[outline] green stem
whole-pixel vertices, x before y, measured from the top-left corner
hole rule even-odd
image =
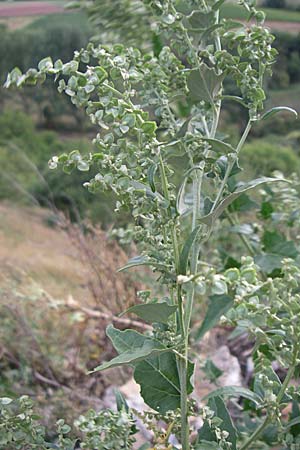
[[[294,362],[290,367],[288,370],[287,374],[279,392],[277,396],[277,402],[280,403],[281,403],[282,400],[288,387],[294,373],[297,363],[297,361],[298,351],[295,352]]]
[[[213,212],[217,206],[221,198],[227,183],[228,179],[229,178],[235,163],[242,148],[250,132],[252,126],[252,122],[253,121],[249,120],[242,136],[236,149],[236,151],[234,157],[228,163],[224,177],[217,195],[211,210],[211,212]]]
[[[255,442],[268,425],[270,420],[269,417],[266,417],[264,421],[256,430],[252,435],[240,449],[241,450],[246,450],[251,444]]]
[[[251,256],[255,256],[255,251],[252,246],[248,239],[242,234],[240,233],[238,233],[238,235],[241,240]],[[225,212],[226,216],[231,225],[234,226],[238,225],[236,221],[234,219],[230,214],[231,213]]]
[[[279,392],[277,396],[277,403],[279,406],[283,398],[291,380],[297,365],[298,351],[298,347],[296,347],[294,351],[293,363],[291,365],[288,370],[287,374]],[[265,429],[269,424],[271,420],[271,419],[268,415],[262,423],[250,437],[244,444],[240,449],[241,450],[245,450],[249,448],[260,436]]]
[[[184,351],[183,358],[177,358],[177,362],[180,384],[180,399],[181,421],[181,438],[182,450],[190,450],[189,437],[188,410],[188,406],[187,402],[188,398],[187,391],[187,383],[188,361],[188,334],[186,334],[186,330],[184,322],[182,294],[181,290],[181,286],[178,286],[178,294],[179,316],[179,321],[181,332],[182,337],[184,344]]]
[[[167,178],[165,170],[164,163],[160,152],[159,154],[160,172],[162,185],[162,189],[165,197],[168,202],[170,202],[169,192],[168,187]],[[177,225],[173,224],[171,232],[171,237],[174,254],[176,272],[178,271],[179,259],[179,249],[176,230],[176,226]],[[171,210],[169,206],[169,208],[168,207],[170,213]]]

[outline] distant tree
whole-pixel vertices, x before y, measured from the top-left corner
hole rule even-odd
[[[264,2],[264,6],[272,8],[286,8],[286,0],[265,0]]]

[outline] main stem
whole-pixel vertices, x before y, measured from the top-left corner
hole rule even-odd
[[[177,287],[177,292],[178,312],[180,333],[184,344],[184,351],[183,353],[184,357],[177,358],[177,362],[180,384],[180,397],[181,419],[181,434],[182,450],[189,450],[189,433],[188,416],[187,393],[187,383],[188,361],[188,336],[186,336],[186,330],[184,322],[184,310],[182,294],[180,284]],[[174,254],[176,274],[178,273],[179,259],[179,249],[176,230],[176,224],[172,224],[171,237]],[[165,171],[163,159],[160,152],[159,156],[160,172],[163,193],[166,199],[169,200],[169,193],[167,179]]]

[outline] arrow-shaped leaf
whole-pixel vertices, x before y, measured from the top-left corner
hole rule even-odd
[[[188,79],[188,87],[192,98],[197,101],[205,101],[213,104],[215,99],[218,94],[220,90],[224,75],[217,75],[215,69],[208,67],[206,64],[202,63],[199,69],[195,69],[191,70]]]
[[[244,184],[236,189],[236,190],[219,203],[219,204],[212,212],[205,216],[199,219],[200,222],[204,223],[210,227],[212,227],[213,223],[218,219],[229,205],[241,195],[263,184],[273,182],[278,182],[283,181],[287,182],[288,180],[276,178],[262,177],[257,179],[256,179]]]
[[[293,108],[282,106],[278,106],[280,107],[276,107],[272,108],[262,115],[260,119],[262,120],[266,120],[271,117],[281,112],[288,112],[294,114],[296,118],[298,117],[298,113]]]
[[[172,314],[177,310],[177,305],[171,305],[166,302],[161,302],[157,303],[149,303],[136,305],[131,307],[126,310],[123,314],[128,313],[133,313],[135,314],[147,322],[153,323],[154,322],[163,323],[167,323],[170,316]]]
[[[221,316],[225,314],[233,305],[233,299],[227,295],[223,294],[221,295],[214,295],[209,297],[209,301],[207,310],[206,315],[199,330],[196,332],[195,339],[199,339],[203,337],[205,333],[215,326],[218,322]]]
[[[152,408],[163,414],[167,411],[174,410],[180,407],[180,401],[181,391],[176,356],[171,352],[154,355],[139,363],[136,366],[134,374],[135,381],[141,386],[141,394],[145,402]],[[188,366],[187,383],[187,392],[190,394],[193,390],[190,380],[194,370],[194,364],[189,362]]]
[[[106,335],[111,339],[114,348],[118,351],[119,355],[110,361],[106,362],[95,368],[92,372],[102,371],[111,368],[122,365],[131,365],[152,355],[172,350],[165,347],[158,341],[149,337],[147,337],[133,330],[120,331],[111,325],[107,327]]]
[[[233,147],[231,145],[217,139],[209,138],[204,138],[202,139],[206,142],[211,146],[212,150],[216,152],[217,153],[223,153],[221,154],[227,153],[231,153],[235,151]]]

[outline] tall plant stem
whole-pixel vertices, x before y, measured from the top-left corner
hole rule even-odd
[[[187,382],[188,360],[188,339],[186,335],[186,330],[184,322],[184,312],[181,286],[178,286],[177,291],[178,311],[180,332],[184,343],[184,351],[183,358],[177,358],[177,362],[180,382],[181,392],[180,404],[181,412],[181,432],[182,450],[189,450],[189,434],[188,417],[187,394]],[[176,225],[173,224],[171,232],[171,237],[174,255],[176,273],[178,273],[179,255],[179,250],[176,229]],[[160,153],[159,157],[160,165],[160,172],[163,192],[166,199],[169,201],[169,194],[166,174],[162,157]]]

